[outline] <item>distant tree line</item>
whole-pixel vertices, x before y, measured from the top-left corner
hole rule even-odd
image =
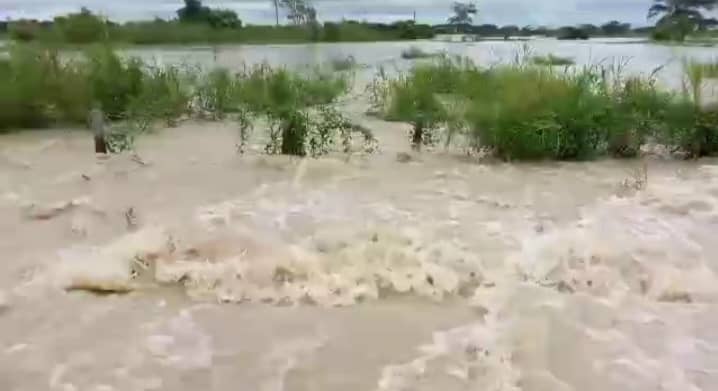
[[[433,27],[436,33],[454,33],[469,34],[490,37],[545,36],[570,39],[581,39],[593,36],[625,36],[635,34],[646,34],[650,33],[651,28],[647,29],[643,27],[634,29],[631,24],[617,21],[611,21],[601,25],[586,24],[575,26],[566,26],[555,28],[551,28],[543,26],[524,26],[510,25],[500,26],[493,24],[483,24],[479,25],[463,24],[451,24],[437,25]]]
[[[0,33],[7,31],[12,39],[20,41],[32,41],[37,40],[63,43],[82,44],[105,41],[119,41],[142,44],[208,42],[300,42],[323,41],[360,41],[432,38],[434,33],[430,25],[418,24],[412,21],[400,21],[389,24],[348,21],[319,23],[317,13],[307,0],[276,0],[277,7],[285,10],[290,25],[284,26],[244,26],[236,11],[206,7],[200,0],[185,0],[183,7],[177,10],[175,20],[136,21],[119,24],[83,8],[78,12],[55,17],[53,21],[21,20],[5,22],[0,26]]]

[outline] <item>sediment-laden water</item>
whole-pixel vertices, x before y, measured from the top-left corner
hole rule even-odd
[[[711,390],[718,386],[718,338],[715,313],[718,290],[715,234],[718,223],[718,172],[713,161],[677,162],[650,156],[640,161],[538,164],[483,163],[440,150],[415,154],[408,163],[395,158],[408,148],[404,127],[364,118],[383,143],[380,154],[307,160],[234,153],[235,132],[229,124],[189,123],[141,139],[139,157],[117,156],[104,160],[91,155],[91,141],[84,132],[32,132],[3,137],[0,158],[0,252],[2,256],[0,327],[0,388],[4,390],[306,390],[329,389],[364,390],[607,390]]]
[[[236,153],[237,130],[229,123],[190,122],[140,138],[137,154],[96,158],[87,132],[56,130],[5,135],[0,138],[0,390],[438,390],[713,390],[718,388],[718,259],[718,171],[715,160],[676,161],[648,152],[641,160],[516,164],[485,161],[441,149],[408,154],[407,127],[362,116],[366,104],[356,101],[344,108],[352,118],[373,131],[382,146],[377,154],[332,155],[319,160],[264,156],[260,139],[243,157]]]

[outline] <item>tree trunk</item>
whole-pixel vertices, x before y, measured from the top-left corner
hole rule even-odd
[[[412,147],[416,150],[420,150],[423,143],[423,139],[424,127],[422,122],[417,122],[414,126],[412,136]]]
[[[274,0],[275,12],[276,22],[276,26],[279,26],[279,13],[278,8],[279,10],[279,3],[278,5],[279,0]]]
[[[95,149],[95,153],[104,154],[108,153],[103,112],[99,108],[91,109],[90,116],[90,127],[93,132],[94,136]]]

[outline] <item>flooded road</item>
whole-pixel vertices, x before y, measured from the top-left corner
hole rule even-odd
[[[31,132],[2,136],[0,149],[0,229],[0,389],[5,390],[417,390],[712,390],[718,388],[718,270],[716,233],[718,226],[718,170],[714,160],[679,162],[649,156],[642,160],[577,163],[511,164],[484,162],[442,149],[398,156],[409,151],[406,126],[354,114],[354,119],[373,131],[382,145],[379,154],[334,155],[318,160],[263,156],[261,139],[242,157],[235,153],[236,130],[231,124],[190,122],[140,138],[137,154],[96,159],[89,136],[80,130]]]

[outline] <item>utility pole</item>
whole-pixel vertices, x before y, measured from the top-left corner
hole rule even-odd
[[[413,16],[413,20],[415,24],[416,22],[416,12],[414,9]]]

